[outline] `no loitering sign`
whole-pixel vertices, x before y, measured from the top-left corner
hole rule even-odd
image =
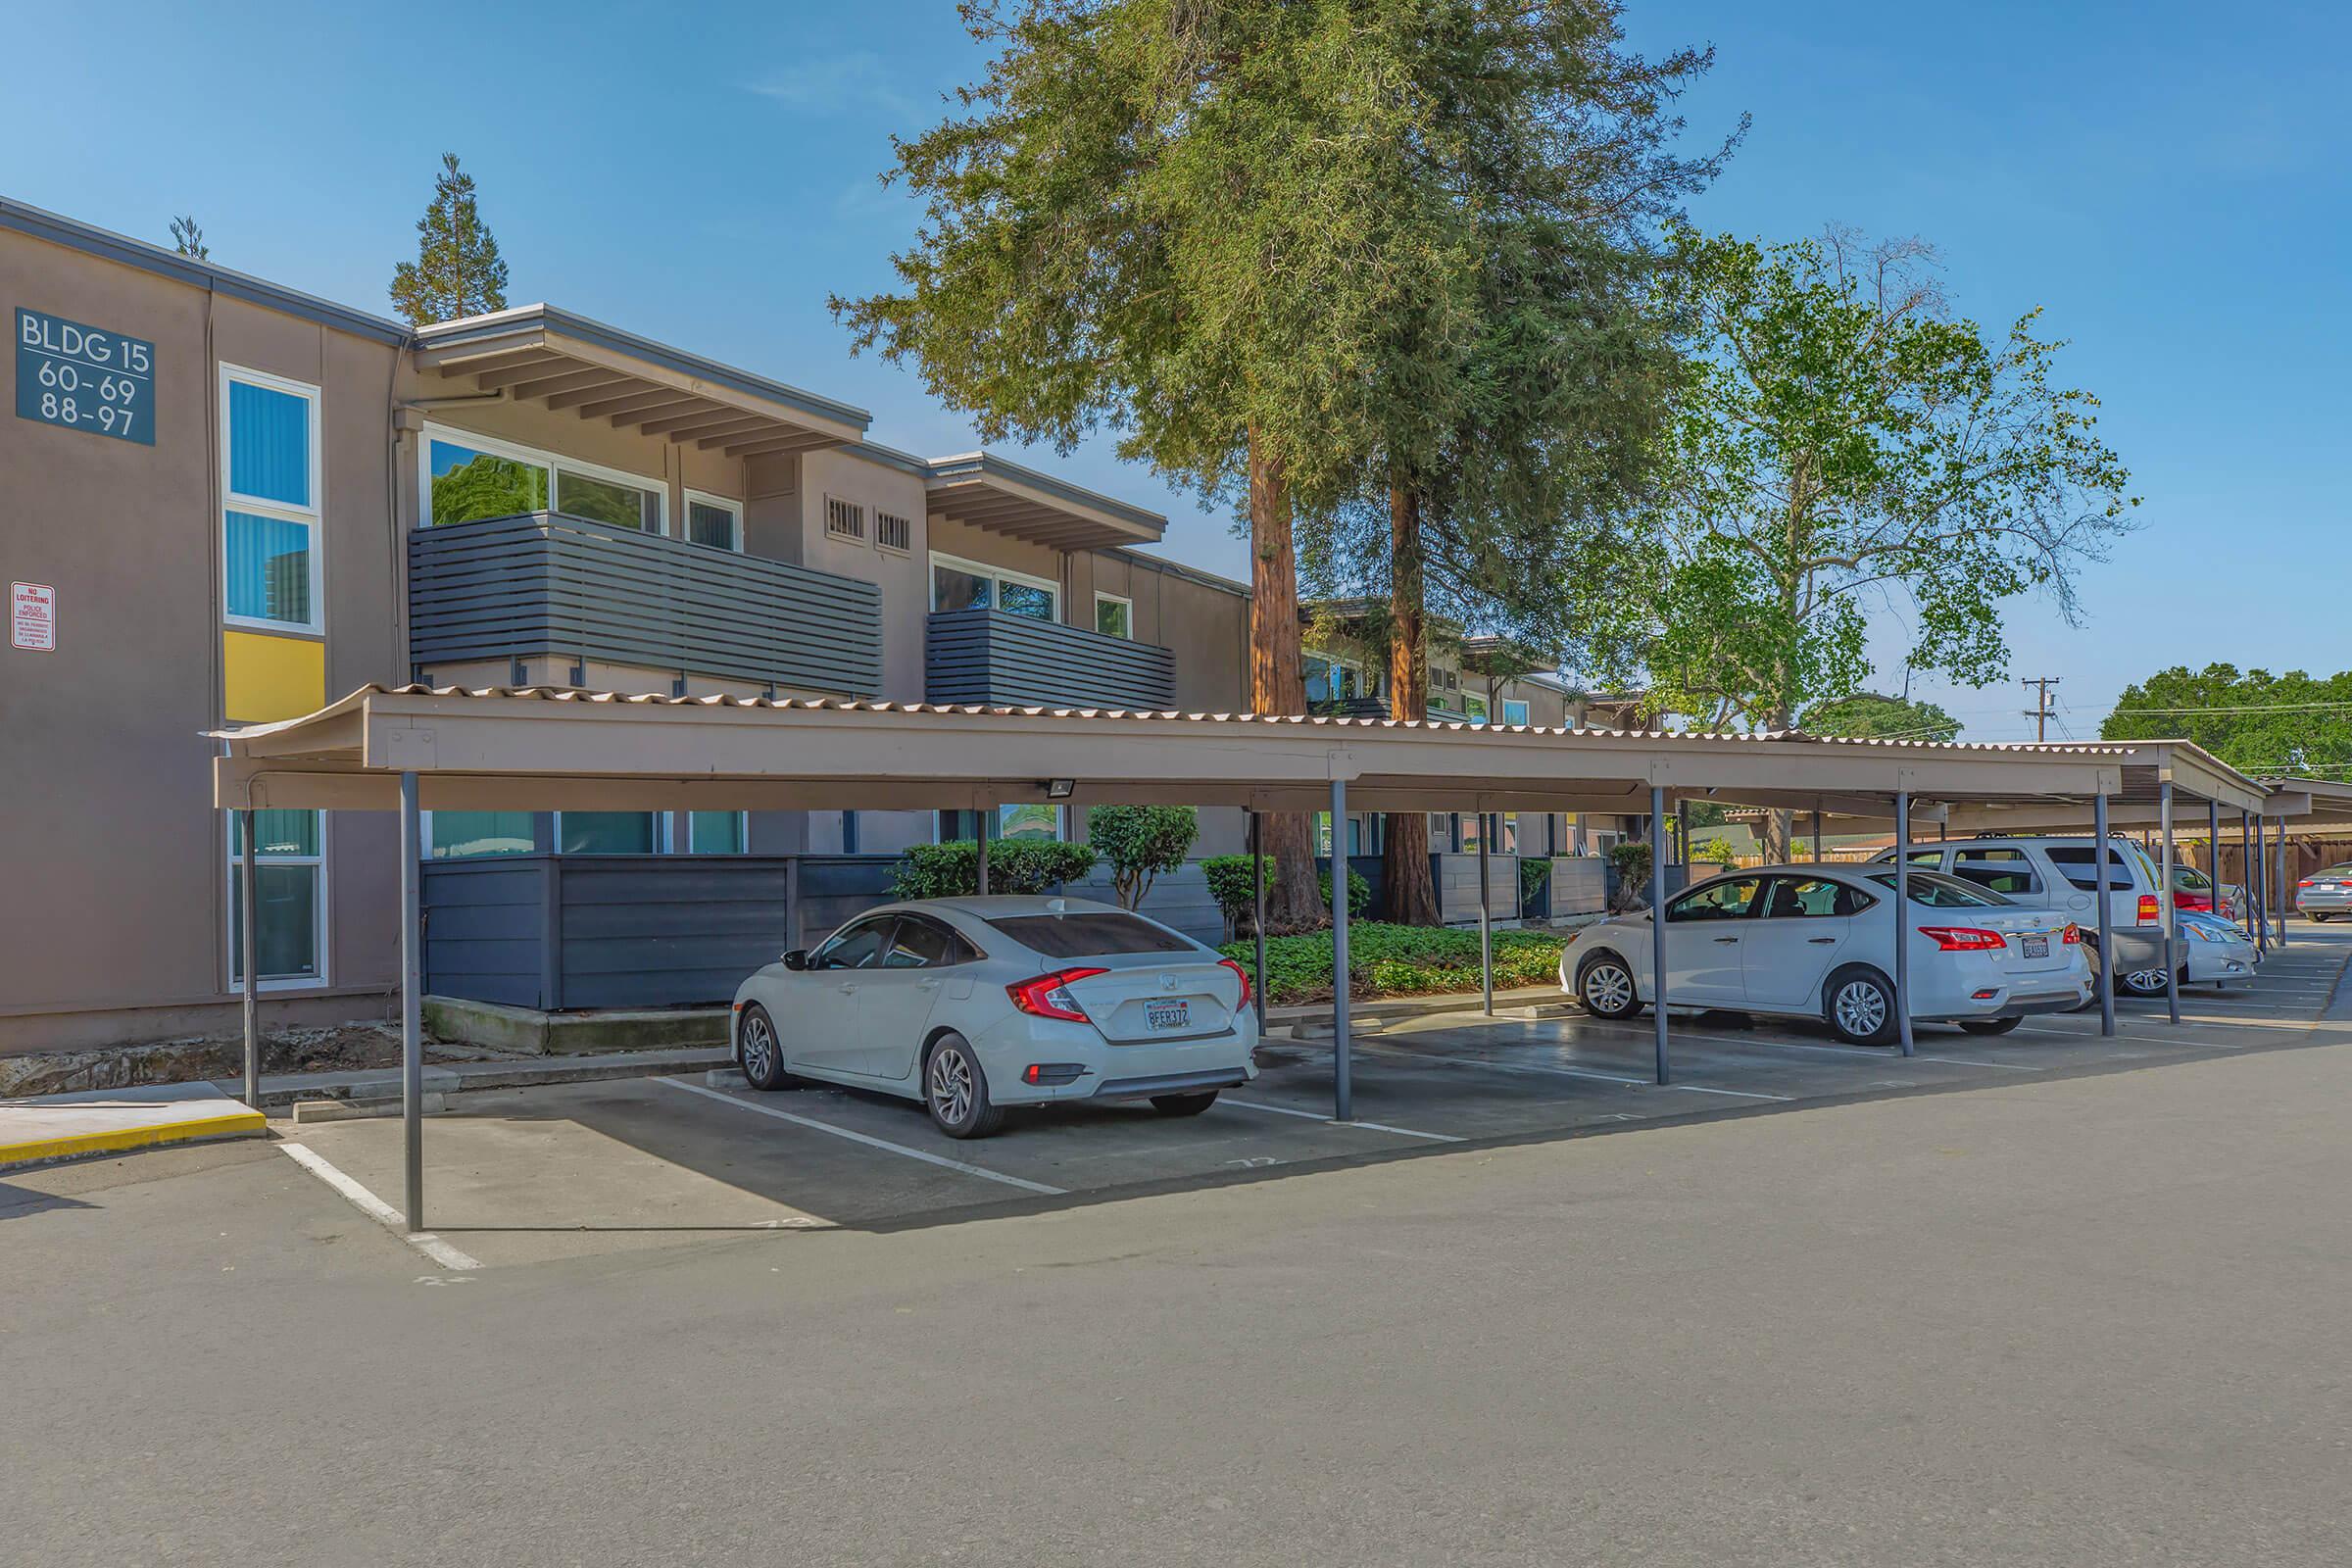
[[[21,650],[48,652],[56,649],[56,597],[53,585],[23,582],[14,582],[11,593],[11,647]]]

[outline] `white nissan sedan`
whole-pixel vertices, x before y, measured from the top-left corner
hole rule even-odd
[[[1881,1045],[1895,1037],[1892,866],[1780,865],[1716,876],[1667,901],[1665,929],[1669,1006],[1821,1018],[1849,1043]],[[2006,1033],[2031,1013],[2073,1009],[2091,997],[2092,974],[2076,926],[2051,910],[2022,907],[1966,881],[1936,872],[1913,869],[1908,876],[1909,1011],[1914,1021],[1951,1021],[1976,1034]],[[1566,946],[1559,969],[1561,986],[1597,1018],[1629,1018],[1653,999],[1651,920],[1646,910],[1585,927]]]
[[[1256,1033],[1250,980],[1240,965],[1166,926],[1114,906],[1077,899],[1004,896],[898,903],[858,915],[813,949],[789,952],[743,982],[734,1000],[734,1053],[750,1084],[777,1090],[794,1078],[815,1079],[921,1101],[941,1130],[954,1138],[984,1137],[1000,1127],[1007,1106],[1086,1099],[1145,1099],[1165,1115],[1195,1115],[1210,1107],[1221,1090],[1253,1079]]]

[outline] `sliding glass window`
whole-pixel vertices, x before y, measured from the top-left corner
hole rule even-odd
[[[220,367],[223,489],[222,526],[224,616],[229,624],[279,630],[321,631],[318,390],[313,386],[229,366]]]

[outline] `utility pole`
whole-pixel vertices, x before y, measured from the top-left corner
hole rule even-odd
[[[2024,715],[2036,720],[2036,742],[2046,741],[2046,724],[2055,713],[2050,704],[2050,688],[2062,683],[2060,677],[2035,677],[2021,679],[2021,685],[2036,688],[2036,710],[2025,710]]]

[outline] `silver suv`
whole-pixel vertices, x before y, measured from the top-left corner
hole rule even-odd
[[[2093,836],[1984,836],[1914,846],[1910,855],[1914,865],[1947,872],[2027,906],[2064,912],[2078,924],[2095,964],[2097,960],[2097,867]],[[2108,909],[2115,963],[2125,993],[2142,996],[2162,995],[2166,977],[2159,868],[2137,845],[2112,835],[2108,841]],[[1878,856],[1874,863],[1893,863],[1892,850]]]

